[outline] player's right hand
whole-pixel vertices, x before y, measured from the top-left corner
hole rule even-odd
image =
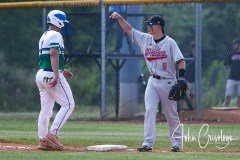
[[[49,84],[52,88],[56,86],[58,82],[59,77],[55,76],[50,84]]]
[[[118,13],[116,12],[113,12],[111,16],[108,18],[119,19],[123,17]]]

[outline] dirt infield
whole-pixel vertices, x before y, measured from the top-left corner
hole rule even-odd
[[[38,150],[37,145],[27,145],[23,144],[9,143],[0,143],[0,151],[18,151],[16,150],[23,151],[40,151],[42,150]],[[79,152],[84,152],[88,150],[84,147],[66,147],[65,146],[64,151]]]
[[[186,123],[190,122],[195,123],[207,123],[226,124],[240,124],[240,110],[236,109],[223,110],[209,109],[205,109],[201,111],[200,112],[196,110],[188,111],[184,111],[179,113],[180,118],[183,123],[185,122]]]
[[[236,109],[217,110],[215,109],[204,109],[200,111],[200,112],[196,110],[187,110],[181,111],[179,112],[179,116],[181,123],[185,123],[202,124],[206,123],[217,124],[240,124],[240,110]],[[92,119],[77,119],[80,121],[96,121],[101,122],[99,121],[106,122],[122,122],[139,123],[143,123],[144,121],[144,116],[138,116],[140,117],[130,118],[132,119],[122,118],[108,118],[104,119],[100,118]],[[164,114],[158,114],[157,117],[157,122],[166,122],[166,118]]]
[[[187,110],[181,111],[179,112],[179,116],[181,123],[186,123],[201,124],[205,123],[218,124],[240,124],[240,110],[236,109],[217,110],[215,109],[205,109],[200,111],[194,110]],[[164,114],[162,114],[157,116],[157,121],[160,122],[166,122],[166,118]],[[140,119],[143,121],[143,118]]]
[[[24,144],[8,143],[0,143],[0,151],[42,151],[37,148],[37,145],[28,145]],[[63,151],[60,151],[56,150],[56,152],[92,152],[94,151],[90,151],[85,147],[75,147],[65,146]],[[100,152],[137,152],[137,149],[133,149],[127,148],[129,149],[119,150],[103,151]]]
[[[0,143],[0,152],[3,151],[27,151],[42,152],[42,150],[38,150],[37,145],[28,145],[24,144],[8,143]],[[85,147],[73,147],[65,146],[64,149],[65,150],[59,151],[57,150],[53,152],[99,152],[101,151],[90,151]],[[125,152],[138,153],[137,149],[135,148],[126,148],[128,149],[120,150],[102,151],[101,152]],[[236,149],[237,150],[221,150],[221,153],[239,153],[240,151],[240,150]],[[154,149],[153,152],[158,153],[171,153],[171,151],[167,150],[158,150]],[[180,152],[187,153],[203,153],[200,149],[199,151],[182,151]],[[217,151],[208,151],[210,152],[204,151],[204,153],[217,153],[219,152],[219,151],[215,150]]]

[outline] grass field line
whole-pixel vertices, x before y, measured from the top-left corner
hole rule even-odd
[[[72,133],[68,134],[60,134],[59,137],[63,139],[68,138],[75,138],[80,136],[85,137],[94,137],[98,136],[103,138],[104,137],[108,138],[110,136],[113,138],[114,137],[118,138],[116,137],[122,136],[120,137],[128,136],[128,138],[141,137],[143,137],[143,134],[113,134],[109,133],[109,134],[88,133],[90,134],[85,133],[81,134],[77,133]],[[11,133],[0,133],[0,137],[21,137],[23,138],[30,137],[28,138],[33,137],[31,138],[36,137],[37,139],[37,132],[27,133],[28,134],[21,132],[23,133],[17,132],[13,132]],[[166,135],[164,136],[160,136],[163,137],[167,138],[168,136]],[[157,137],[160,137],[158,134]]]
[[[62,132],[58,135],[61,136],[70,136],[68,135],[75,136],[131,136],[129,137],[138,136],[143,136],[143,132],[139,133],[133,132],[124,132],[116,131],[114,132],[110,131],[106,131],[100,132],[102,131],[94,132],[84,131],[80,131],[78,132]],[[37,135],[37,131],[0,131],[0,135],[5,136],[13,136],[17,135],[21,136],[23,135],[27,136],[32,135]],[[159,136],[168,136],[168,133],[163,133],[163,132],[161,133],[156,133],[158,137]]]
[[[130,133],[120,133],[106,132],[98,133],[100,132],[96,133],[84,132],[80,133],[82,132],[75,132],[73,133],[62,133],[58,136],[69,136],[67,135],[75,136],[73,135],[80,136],[141,136],[144,134]],[[36,132],[21,132],[18,131],[14,132],[0,132],[0,135],[4,135],[8,136],[17,135],[21,136],[24,135],[26,136],[31,135],[35,135],[38,133]]]
[[[104,160],[110,157],[115,160],[121,160],[126,159],[137,160],[164,159],[159,153],[165,152],[169,155],[168,159],[173,159],[171,158],[188,160],[197,159],[207,159],[204,157],[205,153],[209,157],[208,159],[214,160],[226,158],[227,160],[232,159],[240,159],[240,158],[230,158],[235,155],[230,153],[240,153],[240,146],[239,139],[230,142],[226,148],[222,150],[217,149],[214,142],[209,143],[207,147],[203,149],[199,147],[198,141],[189,141],[184,142],[183,154],[177,154],[178,156],[170,153],[171,143],[169,139],[169,131],[166,124],[161,124],[156,126],[156,135],[157,135],[153,153],[147,154],[150,158],[143,157],[144,154],[138,153],[136,150],[142,143],[144,139],[144,128],[143,124],[135,124],[124,122],[117,123],[115,122],[90,122],[68,121],[62,129],[59,135],[60,142],[65,146],[75,148],[103,144],[114,144],[125,145],[135,150],[135,152],[126,151],[129,156],[123,157],[126,156],[122,153],[101,153],[102,157],[98,157],[100,153],[94,153],[82,152],[81,155],[86,155],[86,158],[76,158],[79,159],[91,159]],[[16,144],[36,147],[38,143],[37,122],[36,120],[0,120],[0,142],[12,145]],[[224,135],[231,135],[235,137],[239,137],[240,133],[239,125],[215,125],[211,124],[209,130],[209,134],[220,135],[222,129]],[[198,132],[202,125],[200,124],[195,125],[191,124],[192,125],[184,125],[186,134],[189,127],[190,136],[198,137]],[[29,158],[16,158],[19,159],[31,159],[40,153],[29,152]],[[0,152],[0,160],[13,160],[6,157],[12,154],[6,154],[5,157],[1,157],[1,150]],[[56,154],[58,160],[60,160],[58,154],[63,152],[54,153],[52,152],[47,152],[48,156],[52,154]],[[202,136],[202,145],[205,145],[207,136]],[[203,154],[204,156],[196,157],[194,152]],[[71,153],[74,155],[81,156],[77,153],[73,153],[69,151],[65,152],[66,153]],[[27,156],[20,153],[15,156],[16,157]],[[220,156],[214,158],[214,154],[207,154],[212,152]],[[220,141],[217,145],[221,146],[225,144],[224,140],[222,144]],[[224,154],[222,157],[220,152],[230,154]],[[138,156],[134,158],[130,158],[133,156]],[[64,159],[68,159],[67,155]],[[182,158],[177,157],[182,155]],[[192,155],[191,159],[189,155]],[[119,157],[115,155],[118,154]]]

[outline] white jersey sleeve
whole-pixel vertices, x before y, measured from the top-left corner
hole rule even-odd
[[[142,52],[144,53],[145,51],[147,42],[150,40],[151,37],[152,36],[146,33],[144,33],[140,31],[133,29],[132,28],[132,32],[131,36],[132,42],[136,44],[140,47]]]
[[[176,42],[172,39],[170,39],[171,43],[171,45],[170,52],[173,58],[174,62],[176,62],[182,59],[184,59],[184,57],[181,52]]]
[[[60,50],[60,47],[62,44],[63,39],[61,34],[57,32],[56,32],[53,34],[52,35],[50,39],[50,48],[56,48]]]

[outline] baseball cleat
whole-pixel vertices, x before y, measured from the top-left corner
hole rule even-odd
[[[64,148],[62,144],[60,144],[60,143],[57,136],[55,135],[50,134],[52,133],[48,133],[43,139],[43,140],[48,142],[53,146],[59,149],[59,150],[63,150],[63,148]]]
[[[180,152],[180,147],[176,146],[174,146],[171,148],[171,152]]]
[[[57,147],[54,147],[52,144],[45,140],[42,140],[42,138],[39,142],[39,144],[37,148],[40,150],[61,150]]]
[[[142,146],[137,149],[139,152],[151,152],[152,150],[153,149],[145,145]]]

